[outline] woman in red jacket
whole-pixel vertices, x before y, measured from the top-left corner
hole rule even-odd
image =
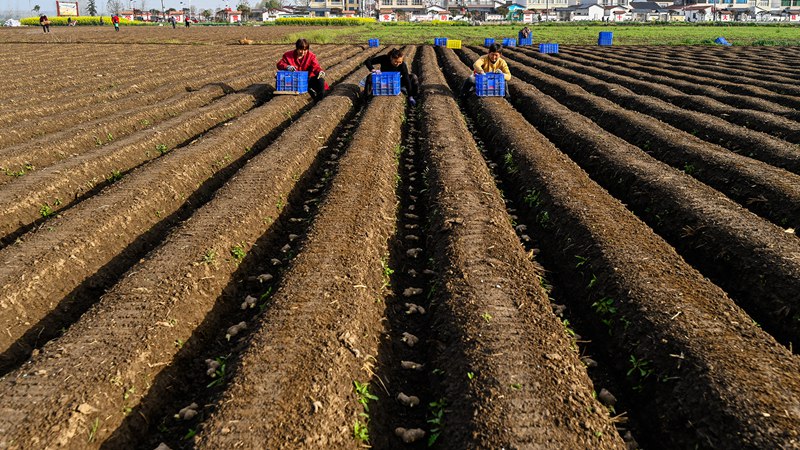
[[[325,92],[329,87],[325,81],[326,74],[318,62],[315,54],[309,50],[309,42],[305,39],[298,39],[295,45],[296,49],[285,53],[282,58],[277,64],[278,70],[299,71],[309,71],[309,77],[308,82],[309,88],[309,92],[314,100],[318,101],[322,99]]]

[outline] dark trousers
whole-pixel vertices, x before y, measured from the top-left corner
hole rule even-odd
[[[417,75],[413,74],[409,74],[408,79],[401,77],[401,90],[407,95],[411,97],[417,97],[419,90],[419,83]],[[368,75],[366,79],[365,87],[365,91],[368,95],[372,95],[372,76]]]
[[[45,33],[49,33],[50,31],[50,26],[48,25],[42,25],[43,31]]]
[[[325,95],[324,88],[324,80],[320,79],[317,77],[309,77],[308,82],[309,92],[313,100],[318,101],[322,99]]]

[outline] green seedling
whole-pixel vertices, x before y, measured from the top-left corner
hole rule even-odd
[[[356,439],[365,443],[369,442],[369,433],[367,424],[362,423],[359,419],[354,422],[353,434]]]
[[[40,207],[39,213],[42,218],[46,218],[51,216],[53,213],[53,211],[49,204],[45,204]]]
[[[140,122],[141,125],[146,127],[150,125],[150,121],[146,119],[142,119]]]
[[[520,390],[522,385],[519,383],[514,383],[510,385],[511,387],[512,388],[516,390]]]
[[[523,201],[527,206],[532,208],[540,206],[541,202],[541,193],[536,190],[529,190],[523,199]]]
[[[202,258],[202,262],[206,264],[214,264],[216,260],[217,254],[215,250],[211,249],[208,249]]]
[[[489,314],[488,312],[486,313],[481,314],[481,316],[487,323],[491,323],[490,322],[492,318],[491,314]]]
[[[568,319],[563,319],[562,322],[563,325],[566,333],[570,338],[574,338],[576,335],[575,331],[570,327],[570,323]]]
[[[587,263],[590,260],[587,258],[579,255],[575,255],[575,257],[578,261],[578,262],[575,267],[575,268],[579,268]]]
[[[596,275],[592,274],[592,277],[589,282],[587,286],[587,289],[590,289],[596,285],[597,279]]]
[[[440,399],[440,400],[429,403],[429,413],[431,418],[426,421],[431,427],[427,443],[428,447],[433,446],[440,436],[444,427],[444,419],[446,403],[446,399]]]
[[[108,142],[110,142],[114,140],[114,138],[112,133],[107,133],[106,138]]]
[[[696,170],[695,166],[689,163],[685,163],[683,171],[688,175],[692,175],[694,174]]]
[[[617,313],[617,309],[614,305],[615,301],[613,298],[608,297],[604,297],[604,298],[593,303],[592,307],[597,314],[602,316],[606,316],[613,315]]]
[[[102,146],[103,144],[102,140],[98,137],[97,136],[93,136],[95,143],[96,146]]]
[[[504,166],[509,174],[515,174],[518,170],[514,161],[512,152],[508,151],[510,152],[505,153],[503,157]]]
[[[53,206],[58,206],[62,205],[62,200],[60,198],[56,198],[53,203],[55,205]]]
[[[354,389],[358,397],[358,401],[363,407],[365,412],[369,412],[369,401],[377,401],[378,397],[373,394],[369,393],[369,383],[360,383],[356,380],[354,380]]]
[[[653,373],[649,360],[643,359],[638,359],[633,355],[631,355],[629,361],[632,367],[627,371],[626,375],[629,376],[637,372],[642,379],[646,378]]]
[[[547,211],[541,211],[537,216],[536,221],[544,228],[546,228],[550,219],[549,214]]]
[[[472,372],[467,372],[467,377],[469,380],[473,380],[475,376],[476,375]]]
[[[88,437],[87,441],[88,443],[92,443],[95,441],[98,429],[99,429],[99,422],[100,424],[99,418],[95,418],[93,422],[91,424],[88,431]]]
[[[224,380],[226,373],[226,357],[218,357],[214,360],[219,364],[215,371],[213,375],[214,380],[207,385],[207,388],[210,388],[224,384]]]
[[[118,170],[113,170],[110,175],[106,177],[106,181],[109,183],[113,183],[119,180],[123,177],[122,173]]]
[[[167,145],[163,144],[159,144],[155,146],[155,149],[162,155],[163,155],[169,152],[169,149]]]
[[[383,273],[383,283],[381,289],[386,289],[391,288],[390,279],[391,275],[393,275],[394,271],[388,264],[388,257],[384,256],[381,260],[381,264]]]
[[[279,199],[276,204],[276,209],[279,210],[283,209],[283,208],[285,204],[283,200],[284,199]]]
[[[260,296],[259,301],[260,301],[259,306],[259,311],[262,312],[266,309],[267,305],[267,301],[269,298],[272,292],[273,288],[274,287],[270,286],[265,293]]]
[[[231,248],[230,252],[236,262],[238,263],[242,261],[246,255],[246,251],[244,249],[244,244],[238,244],[240,245],[236,245]]]
[[[180,349],[183,347],[184,343],[184,341],[180,339],[176,339],[175,342],[175,344],[176,348]]]
[[[186,434],[186,435],[181,439],[187,441],[193,438],[197,434],[197,430],[194,428],[190,428]]]

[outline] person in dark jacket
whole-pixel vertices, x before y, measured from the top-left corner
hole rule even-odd
[[[404,55],[401,49],[393,48],[388,54],[377,56],[367,59],[365,65],[372,73],[391,72],[399,72],[401,75],[401,91],[408,95],[408,101],[413,107],[416,103],[415,97],[418,95],[419,85],[417,76],[409,72],[408,68],[404,61]],[[372,91],[372,77],[368,75],[365,88],[367,95],[371,95]],[[375,67],[377,64],[380,68]]]
[[[40,15],[39,21],[44,33],[49,33],[50,31],[50,22],[47,16],[45,15]]]
[[[320,65],[315,54],[310,51],[310,45],[306,39],[298,39],[295,45],[296,49],[285,53],[277,64],[278,70],[299,71],[305,71],[309,72],[308,86],[311,97],[316,101],[320,100],[324,97],[325,91],[330,88],[325,81],[326,74]]]

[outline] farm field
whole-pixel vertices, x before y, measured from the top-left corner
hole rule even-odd
[[[708,48],[647,46],[609,47],[562,45],[559,54],[542,54],[527,46],[503,50],[513,75],[509,98],[459,98],[458,93],[482,47],[451,49],[414,44],[402,47],[422,89],[415,108],[400,96],[366,98],[358,84],[368,73],[363,61],[390,48],[355,44],[313,45],[332,88],[323,100],[275,94],[275,64],[287,45],[229,45],[244,37],[262,42],[289,38],[296,30],[264,27],[245,37],[235,28],[207,29],[203,45],[164,45],[165,29],[135,28],[122,45],[88,27],[65,46],[47,45],[28,30],[0,31],[0,70],[7,75],[0,108],[0,448],[418,448],[747,448],[800,448],[800,239],[800,88],[796,81],[800,49],[789,47]]]
[[[292,43],[301,37],[318,44],[347,44],[366,41],[371,38],[379,38],[381,43],[394,45],[433,44],[436,36],[462,40],[465,44],[482,45],[486,37],[516,37],[521,25],[485,25],[479,26],[397,23],[354,26],[306,26],[284,25],[246,26],[194,26],[189,29],[153,26],[123,26],[120,33],[115,33],[111,26],[52,27],[50,35],[42,33],[40,27],[0,28],[0,43],[125,43],[193,45],[237,44],[240,39],[251,39],[256,44]],[[574,23],[541,23],[531,25],[534,43],[551,42],[573,45],[596,45],[599,31],[610,31],[614,33],[614,45],[640,45],[713,46],[716,38],[723,35],[734,47],[767,46],[800,46],[800,26],[788,24],[707,26],[672,24],[668,25],[627,23],[619,24],[593,22],[588,24]]]

